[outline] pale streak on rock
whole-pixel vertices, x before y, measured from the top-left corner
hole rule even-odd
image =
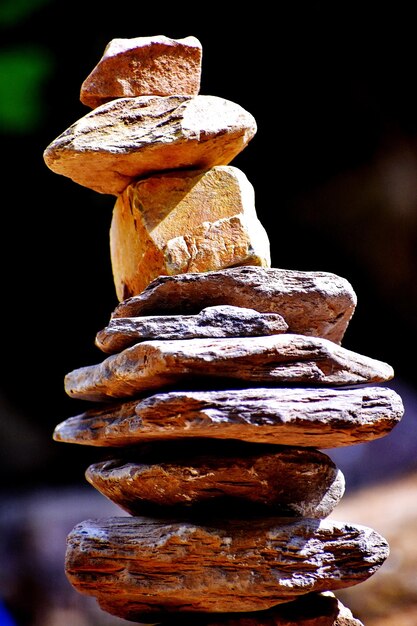
[[[164,520],[148,517],[124,517],[83,521],[68,534],[65,568],[69,582],[80,592],[94,597],[111,612],[114,604],[119,616],[128,619],[134,614],[165,610],[179,613],[190,611],[246,611],[263,610],[313,591],[336,591],[365,581],[377,571],[387,558],[389,550],[386,540],[374,530],[364,526],[326,520],[298,518],[267,517],[255,520],[211,519],[201,525],[190,521]]]
[[[326,339],[292,334],[282,334],[269,336],[253,337],[149,341],[139,343],[106,358],[103,362],[74,370],[65,376],[64,384],[66,393],[71,397],[86,400],[107,402],[117,398],[127,398],[152,390],[180,383],[196,385],[211,377],[214,385],[221,380],[234,380],[252,383],[281,384],[334,385],[338,386],[376,383],[390,380],[394,374],[392,367],[386,363],[346,349]]]
[[[146,95],[168,96],[173,95],[197,95],[200,89],[202,53],[202,45],[196,37],[190,36],[180,39],[173,39],[160,34],[156,36],[140,37],[125,39],[119,38],[111,40],[106,47],[101,59],[82,84],[80,92],[80,99],[82,103],[93,109],[113,99]]]
[[[252,309],[223,305],[207,307],[196,315],[177,315],[147,316],[111,319],[106,327],[97,333],[94,344],[105,353],[115,353],[141,341],[156,339],[162,340],[171,339],[185,339],[209,337],[237,337],[270,335],[284,333],[289,329],[283,317],[275,313],[260,313]]]
[[[153,280],[161,275],[173,275],[189,272],[203,272],[241,265],[256,265],[269,267],[271,263],[269,239],[256,213],[254,189],[244,173],[232,166],[216,166],[208,170],[200,171],[184,170],[151,176],[130,184],[118,198],[114,206],[110,231],[110,248],[113,277],[117,296],[120,301],[139,293]]]
[[[161,614],[151,617],[147,614],[141,614],[129,612],[130,618],[136,621],[147,623],[151,621],[161,626],[277,626],[364,626],[362,622],[352,616],[352,612],[331,592],[313,593],[305,594],[290,602],[282,603],[270,609],[243,613],[239,612],[229,613],[181,613],[180,622],[174,621],[173,615]],[[119,600],[112,598],[109,612],[117,615],[123,612],[123,599]],[[105,601],[102,601],[102,607],[105,608]]]
[[[178,169],[208,169],[216,165],[227,165],[245,148],[256,132],[256,122],[252,115],[239,105],[217,96],[199,95],[195,96],[140,96],[132,98],[120,98],[101,105],[81,118],[48,145],[44,152],[45,163],[52,171],[70,178],[75,182],[102,194],[119,195],[134,179],[163,171]]]
[[[263,312],[272,312],[281,314],[289,326],[289,331],[293,333],[324,337],[337,343],[341,342],[356,306],[357,298],[350,282],[332,273],[320,272],[307,272],[265,267],[245,266],[198,274],[188,273],[157,278],[141,293],[123,301],[115,309],[111,317],[132,317],[142,315],[177,313],[196,313],[206,306],[225,304],[250,308]]]
[[[405,412],[401,397],[392,389],[381,387],[372,387],[351,389],[311,388],[263,388],[259,387],[218,391],[176,391],[155,394],[139,400],[89,410],[76,416],[68,418],[56,426],[52,437],[57,441],[97,446],[130,446],[141,442],[202,437],[217,439],[234,439],[252,442],[328,448],[353,445],[385,436],[398,424]]]
[[[176,507],[191,514],[199,508],[212,516],[216,513],[223,516],[242,510],[244,514],[269,511],[276,515],[319,518],[328,517],[343,496],[345,485],[343,474],[328,456],[316,450],[286,447],[272,450],[269,446],[233,447],[229,450],[215,446],[211,453],[208,445],[201,446],[193,442],[194,454],[184,447],[178,452],[145,454],[139,450],[124,458],[108,460],[90,465],[86,471],[86,478],[97,490],[132,515],[143,515],[153,506],[161,507],[158,514]],[[198,453],[199,446],[204,449],[204,453]]]

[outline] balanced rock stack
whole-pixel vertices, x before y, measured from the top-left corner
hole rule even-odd
[[[384,436],[398,423],[404,413],[401,398],[392,390],[379,384],[394,377],[391,366],[340,346],[356,305],[356,295],[347,281],[331,273],[272,269],[268,237],[256,214],[253,189],[243,172],[229,164],[257,132],[254,118],[240,106],[219,97],[199,95],[202,53],[200,42],[193,37],[175,40],[161,36],[113,40],[81,88],[81,101],[93,109],[50,144],[43,155],[50,169],[98,192],[116,196],[110,230],[110,253],[118,303],[106,327],[97,333],[94,344],[106,355],[99,363],[74,370],[64,378],[68,396],[93,402],[92,408],[57,425],[54,440],[105,448],[106,458],[86,469],[86,480],[123,510],[122,516],[82,521],[67,536],[66,576],[77,591],[94,596],[103,610],[134,622],[215,626],[352,626],[360,624],[333,592],[362,582],[374,574],[389,555],[387,541],[371,528],[334,521],[328,517],[344,493],[344,475],[321,449],[350,445]]]

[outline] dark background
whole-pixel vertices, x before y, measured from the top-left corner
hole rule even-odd
[[[116,303],[109,254],[109,229],[115,197],[94,192],[50,171],[43,162],[43,149],[65,129],[89,111],[79,100],[80,85],[96,64],[110,39],[162,34],[178,39],[193,34],[203,43],[202,93],[234,100],[253,114],[259,127],[256,136],[232,163],[244,171],[255,188],[257,212],[270,237],[273,266],[293,269],[331,271],[350,280],[358,296],[358,306],[344,340],[345,347],[391,363],[398,379],[412,395],[417,382],[414,363],[417,329],[416,239],[417,235],[417,101],[416,78],[417,47],[412,18],[399,4],[375,7],[366,3],[292,3],[290,8],[258,6],[186,4],[165,6],[128,3],[105,6],[87,2],[51,0],[0,0],[0,137],[2,152],[2,247],[1,365],[0,392],[1,478],[5,489],[26,488],[43,481],[59,484],[83,480],[84,468],[95,452],[52,442],[51,435],[56,423],[81,410],[81,404],[66,397],[62,380],[68,371],[103,359],[94,345],[95,333],[105,325]]]
[[[7,573],[1,594],[13,608],[17,626],[83,626],[88,623],[65,617],[46,623],[45,613],[33,607],[55,603],[60,592],[78,598],[62,580],[60,591],[48,582],[62,574],[66,531],[98,509],[89,490],[86,499],[65,499],[65,488],[85,486],[84,471],[98,456],[96,449],[53,442],[52,433],[58,422],[83,410],[85,405],[66,396],[63,383],[66,372],[101,361],[103,356],[94,345],[95,333],[105,326],[117,302],[112,279],[109,250],[109,230],[115,197],[96,193],[50,171],[42,159],[47,145],[89,110],[78,101],[81,84],[99,60],[110,39],[162,34],[174,38],[196,35],[203,47],[201,93],[223,97],[238,103],[252,113],[258,124],[257,134],[232,164],[243,170],[254,187],[258,215],[270,238],[273,267],[332,272],[349,280],[357,293],[358,305],[342,344],[347,348],[392,364],[396,377],[389,385],[399,391],[405,403],[405,417],[388,437],[348,449],[330,451],[345,474],[348,492],[368,483],[384,481],[416,469],[417,307],[417,39],[412,8],[401,3],[333,2],[251,3],[94,3],[83,0],[0,0],[1,287],[0,466],[0,529],[3,541],[0,554]],[[32,562],[36,543],[38,562],[30,578],[26,569]],[[43,551],[38,548],[47,533],[56,535]],[[119,624],[103,617],[87,624]],[[41,569],[45,580],[41,590],[36,580]],[[36,532],[27,524],[37,522]]]

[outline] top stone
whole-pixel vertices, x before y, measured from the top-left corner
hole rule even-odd
[[[80,94],[81,103],[93,109],[111,100],[118,98],[151,95],[167,96],[172,95],[197,95],[200,89],[202,50],[201,43],[193,36],[175,40],[162,35],[141,37],[129,39],[114,39],[109,42],[99,62],[82,84]]]

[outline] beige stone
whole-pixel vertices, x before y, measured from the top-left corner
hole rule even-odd
[[[270,609],[261,611],[225,613],[214,612],[210,613],[182,613],[179,621],[175,620],[174,615],[164,614],[156,615],[152,617],[148,614],[139,615],[135,614],[136,621],[147,623],[151,621],[161,626],[364,626],[364,624],[353,616],[351,611],[331,592],[324,592],[320,593],[308,593],[290,602],[282,603]],[[113,600],[109,611],[119,615],[123,610],[123,600]],[[397,626],[414,626],[414,622],[402,623]],[[384,626],[393,626],[394,622],[388,624],[388,621]]]
[[[343,495],[345,484],[343,475],[328,456],[319,451],[308,448],[279,447],[223,443],[199,444],[198,440],[171,446],[156,444],[153,448],[131,452],[120,458],[104,461],[90,465],[86,472],[86,479],[105,496],[133,515],[168,513],[164,506],[181,514],[191,515],[196,512],[214,514],[224,517],[253,514],[257,516],[264,514],[273,514],[286,516],[324,518],[330,514]]]
[[[154,279],[161,275],[173,275],[190,272],[203,272],[222,269],[230,266],[247,265],[271,266],[270,249],[268,237],[256,214],[254,189],[243,172],[232,166],[217,166],[205,171],[181,171],[161,174],[140,180],[128,186],[118,199],[114,207],[110,233],[110,246],[113,275],[117,296],[120,301],[139,293]]]
[[[152,395],[141,399],[88,410],[76,416],[68,418],[56,426],[53,436],[56,441],[96,446],[132,446],[142,442],[172,440],[201,437],[219,440],[235,439],[250,442],[326,448],[349,446],[385,436],[400,422],[404,413],[404,406],[400,396],[392,389],[381,387],[370,387],[353,389],[266,387],[256,387],[216,391],[171,391]]]
[[[78,524],[68,535],[65,569],[69,581],[79,592],[94,596],[105,609],[127,619],[134,619],[138,614],[164,610],[180,613],[194,611],[213,611],[217,612],[263,610],[313,591],[334,591],[361,583],[376,573],[388,556],[387,541],[373,529],[355,524],[307,518],[266,517],[257,519],[227,519],[210,518],[202,521],[123,516],[96,520],[90,519]]]
[[[252,115],[239,105],[217,96],[197,95],[193,96],[140,96],[113,100],[98,107],[77,121],[47,146],[44,152],[45,163],[54,172],[71,178],[74,182],[104,194],[119,195],[135,179],[159,172],[176,169],[208,169],[216,165],[227,165],[245,148],[256,132],[256,122]]]
[[[172,95],[197,95],[200,89],[202,50],[201,44],[197,38],[192,36],[181,39],[174,39],[160,35],[156,36],[123,39],[119,38],[111,40],[105,49],[102,58],[82,84],[80,94],[80,102],[93,109],[104,103],[117,98],[150,95],[167,96]]]
[[[212,386],[220,379],[272,384],[304,383],[312,385],[353,385],[388,381],[394,376],[393,368],[389,364],[346,349],[326,339],[292,334],[281,334],[269,336],[256,337],[228,338],[151,341],[139,343],[106,358],[103,362],[74,370],[65,376],[65,390],[69,396],[80,399],[105,402],[115,398],[131,397],[144,392],[175,384],[207,385],[207,379],[212,379]]]
[[[322,337],[340,344],[355,309],[357,300],[356,295],[351,285],[347,280],[329,272],[306,272],[286,269],[251,266],[243,266],[223,270],[200,273],[190,273],[158,277],[141,293],[120,303],[114,310],[112,317],[127,317],[156,314],[195,313],[208,306],[224,304],[251,308],[260,312],[281,313],[289,327],[289,332]]]
[[[184,339],[208,337],[229,337],[262,336],[282,333],[288,331],[288,326],[282,316],[276,313],[260,313],[252,309],[223,305],[207,307],[196,315],[173,315],[118,318],[111,319],[106,327],[97,333],[94,343],[105,353],[116,353],[140,341],[151,339]]]

